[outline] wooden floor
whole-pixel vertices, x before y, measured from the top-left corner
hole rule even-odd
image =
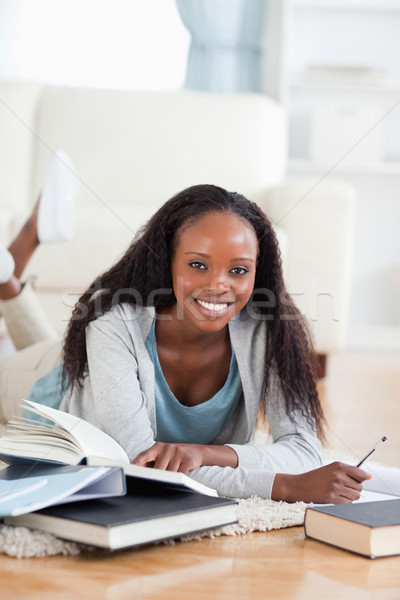
[[[305,539],[302,527],[264,533],[256,533],[236,538],[228,537],[177,544],[173,546],[151,546],[110,555],[102,553],[94,555],[29,559],[16,559],[0,556],[0,593],[3,600],[67,600],[77,598],[103,600],[154,599],[193,600],[200,599],[236,600],[250,599],[331,600],[400,599],[400,557],[370,560]],[[400,467],[400,355],[381,355],[348,353],[331,357],[327,378],[320,387],[329,424],[328,436],[331,447],[342,453],[361,457],[384,433],[389,441],[382,446],[376,459]]]

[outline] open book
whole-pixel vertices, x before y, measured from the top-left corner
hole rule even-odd
[[[218,496],[217,492],[181,473],[132,465],[125,451],[114,439],[91,424],[73,415],[27,400],[23,400],[23,408],[42,420],[13,417],[7,424],[0,441],[0,460],[10,465],[39,463],[45,465],[73,465],[82,464],[114,466],[122,467],[128,479],[135,478],[140,485],[159,485],[170,488],[196,492],[211,496]]]

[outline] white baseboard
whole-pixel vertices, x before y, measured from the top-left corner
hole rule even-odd
[[[346,343],[346,349],[357,350],[355,349],[366,350],[388,351],[393,352],[400,351],[400,326],[387,326],[349,325]]]

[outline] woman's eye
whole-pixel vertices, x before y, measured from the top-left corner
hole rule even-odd
[[[248,269],[247,269],[244,267],[236,267],[232,269],[231,272],[236,275],[243,275],[247,273],[248,273]]]
[[[198,270],[202,270],[206,269],[206,265],[204,263],[197,261],[193,261],[189,263],[189,266],[193,268]]]

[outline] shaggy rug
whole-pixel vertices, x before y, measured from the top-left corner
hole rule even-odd
[[[258,497],[239,500],[237,511],[238,523],[182,537],[178,541],[188,541],[205,537],[214,537],[224,535],[232,536],[245,534],[255,531],[266,531],[299,525],[303,523],[306,504],[302,502],[292,504],[262,499]],[[0,551],[10,556],[20,558],[49,556],[58,554],[71,555],[96,551],[94,547],[62,540],[51,534],[37,530],[33,530],[23,527],[0,525]],[[170,539],[165,543],[171,543]]]

